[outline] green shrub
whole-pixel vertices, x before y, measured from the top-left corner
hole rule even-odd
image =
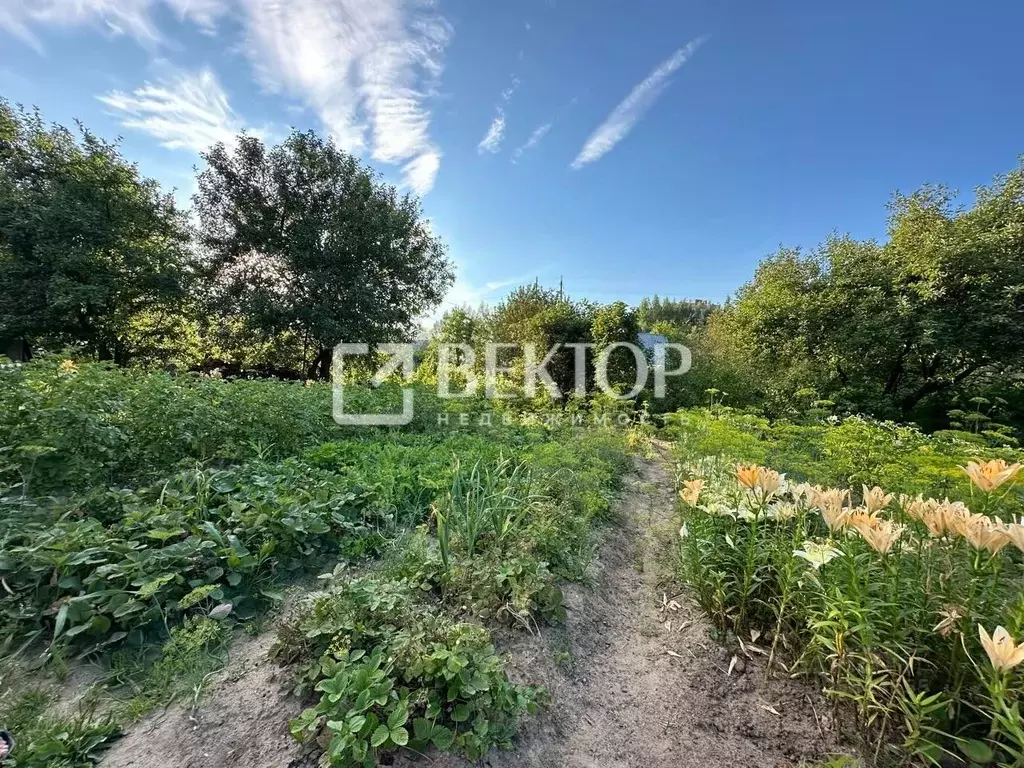
[[[519,715],[535,710],[538,690],[511,684],[484,628],[459,622],[415,599],[411,585],[374,578],[361,578],[333,586],[329,592],[309,598],[294,621],[282,628],[276,654],[286,661],[308,660],[300,679],[297,693],[319,695],[319,702],[290,723],[292,732],[299,740],[319,738],[332,765],[376,765],[378,753],[405,746],[421,752],[431,745],[443,750],[456,750],[475,760],[494,746],[509,746]]]

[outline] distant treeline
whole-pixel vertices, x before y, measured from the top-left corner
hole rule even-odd
[[[78,354],[116,362],[289,378],[327,378],[332,346],[344,339],[374,343],[411,339],[420,332],[417,322],[441,302],[455,275],[444,244],[432,231],[415,196],[401,194],[360,161],[313,132],[294,132],[276,147],[242,134],[232,146],[217,145],[204,153],[189,213],[120,154],[120,149],[83,128],[73,132],[0,100],[0,354],[23,359],[40,350],[76,349]],[[634,341],[639,331],[655,332],[692,348],[693,367],[654,408],[666,410],[713,400],[779,417],[856,412],[957,430],[970,440],[996,436],[1024,421],[1024,166],[979,189],[972,207],[957,206],[955,194],[936,186],[892,199],[888,239],[883,244],[834,234],[812,251],[784,248],[761,263],[752,279],[724,304],[650,297],[636,305],[579,301],[536,284],[523,286],[492,308],[456,308],[438,323],[424,359],[429,377],[433,350],[440,342],[591,343],[595,354],[616,341]],[[557,382],[570,383],[575,363],[568,350],[548,366]],[[633,362],[624,351],[609,366],[614,379],[629,389]]]

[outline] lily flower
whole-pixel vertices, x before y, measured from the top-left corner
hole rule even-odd
[[[685,503],[691,506],[696,506],[699,500],[704,484],[704,480],[699,479],[689,480],[684,482],[684,490],[679,493]]]
[[[894,499],[893,494],[886,494],[878,485],[870,489],[865,485],[863,485],[863,494],[864,504],[869,514],[880,511],[887,507]]]
[[[850,510],[847,520],[847,525],[854,528],[862,533],[862,527],[870,527],[876,523],[879,519],[879,513],[870,511],[868,507],[860,507]]]
[[[768,507],[768,517],[780,521],[784,521],[792,519],[797,515],[798,511],[796,506],[791,503],[777,502]]]
[[[989,493],[997,488],[1007,481],[1014,479],[1022,468],[1020,462],[1009,466],[1004,459],[995,459],[985,462],[969,462],[966,467],[962,467],[976,486],[984,493]]]
[[[987,549],[991,555],[995,555],[1011,542],[1005,525],[980,514],[974,514],[957,525],[957,532],[976,549]]]
[[[890,551],[903,532],[903,526],[898,525],[889,520],[874,519],[871,524],[862,526],[857,529],[866,542],[878,553],[885,554]]]
[[[762,472],[762,468],[756,465],[745,465],[739,464],[735,472],[738,483],[745,488],[752,490],[757,486]]]
[[[756,482],[756,486],[766,498],[779,492],[783,485],[784,479],[778,472],[767,468],[760,468],[759,476]]]
[[[804,542],[803,549],[794,551],[792,555],[804,559],[810,563],[815,570],[821,569],[821,567],[842,554],[840,550],[828,545],[808,540]]]
[[[1000,672],[1007,671],[1024,662],[1024,643],[1016,644],[1014,639],[1003,626],[997,626],[991,637],[983,626],[979,624],[979,634],[982,645],[987,654],[994,669]]]
[[[1024,553],[1024,517],[1021,522],[1008,524],[1004,530],[1011,543],[1015,545],[1019,549]]]
[[[815,504],[829,528],[834,531],[842,529],[848,524],[851,510],[844,508],[843,505],[849,494],[849,490],[828,489],[816,492]]]

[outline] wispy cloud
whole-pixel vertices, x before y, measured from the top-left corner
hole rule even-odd
[[[512,160],[513,163],[517,162],[525,152],[535,148],[549,132],[553,126],[553,122],[546,122],[533,131],[525,144],[514,150]]]
[[[273,91],[299,97],[318,114],[338,144],[356,153],[369,148],[374,159],[391,164],[402,164],[406,185],[423,195],[431,189],[440,165],[441,153],[429,137],[430,102],[443,69],[443,54],[453,30],[446,20],[429,10],[430,3],[411,4],[400,0],[252,0],[240,0],[247,14],[247,51],[264,85]]]
[[[485,136],[479,143],[477,148],[479,153],[494,153],[498,152],[504,139],[505,129],[505,118],[502,110],[499,108],[498,113],[493,119]]]
[[[116,90],[97,98],[111,108],[126,128],[142,131],[156,138],[163,146],[173,149],[189,149],[199,153],[219,141],[231,145],[245,126],[242,120],[231,108],[226,94],[212,71],[205,69],[195,72],[177,71],[165,79],[155,82],[147,82],[129,93]]]
[[[518,162],[526,152],[536,148],[552,129],[564,116],[566,112],[574,107],[578,102],[578,97],[574,97],[558,110],[553,117],[536,128],[530,135],[525,143],[513,151],[511,161],[514,164]]]
[[[443,56],[453,29],[434,9],[433,0],[0,0],[0,25],[42,51],[42,46],[34,31],[36,27],[92,25],[116,34],[130,35],[148,46],[165,42],[154,21],[156,9],[165,8],[210,34],[220,18],[228,14],[241,25],[245,50],[262,84],[270,91],[292,97],[313,111],[340,146],[355,153],[367,152],[377,161],[401,167],[405,186],[423,195],[432,188],[440,166],[441,153],[430,137],[431,100],[435,96],[443,69]]]
[[[633,88],[631,92],[590,136],[571,166],[577,170],[601,158],[626,137],[670,83],[669,79],[697,50],[707,40],[707,36],[702,36],[689,42],[661,64],[643,81]]]
[[[517,75],[512,75],[510,85],[501,92],[501,100],[495,107],[495,115],[484,138],[478,144],[478,153],[496,153],[500,150],[505,134],[505,105],[510,101],[520,85],[520,80]]]
[[[154,10],[164,4],[181,19],[192,21],[208,32],[214,29],[216,18],[227,12],[230,6],[229,0],[39,0],[32,2],[28,0],[5,0],[0,6],[0,26],[29,43],[42,54],[43,46],[31,28],[35,26],[94,26],[111,34],[132,36],[144,44],[156,44],[163,40],[153,19]]]

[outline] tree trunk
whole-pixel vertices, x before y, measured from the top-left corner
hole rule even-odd
[[[333,354],[331,349],[321,349],[314,358],[307,370],[307,378],[312,379],[329,380],[331,373],[331,367]]]

